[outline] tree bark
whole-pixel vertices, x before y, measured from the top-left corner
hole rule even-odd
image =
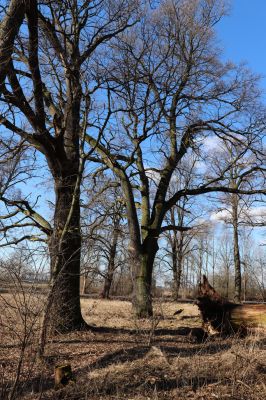
[[[137,318],[145,318],[153,316],[152,301],[152,279],[153,267],[156,254],[158,250],[158,246],[157,239],[153,237],[147,237],[142,245],[142,249],[139,253],[136,249],[133,253],[131,249],[133,272],[133,297],[132,301],[134,313]]]
[[[56,179],[55,183],[56,201],[54,219],[54,230],[49,244],[49,248],[51,260],[51,273],[53,292],[53,299],[51,313],[53,317],[53,328],[57,331],[63,332],[70,331],[74,329],[79,329],[85,324],[81,315],[80,300],[80,260],[81,244],[80,221],[80,212],[79,191],[75,194],[75,188],[78,172],[71,169],[66,175]],[[71,213],[70,222],[63,237],[62,236],[66,222]],[[75,201],[73,201],[73,196],[76,196]]]
[[[59,131],[56,140],[56,164],[48,155],[47,160],[54,178],[55,195],[56,195],[54,218],[54,227],[52,236],[50,240],[49,247],[51,259],[51,272],[54,294],[52,309],[54,313],[54,329],[61,332],[67,332],[80,329],[85,325],[81,312],[80,301],[80,266],[81,244],[80,219],[80,188],[82,175],[83,165],[80,159],[80,114],[81,96],[80,71],[74,67],[66,79],[67,89],[67,102],[65,108],[64,122],[61,126],[65,125],[64,130]]]
[[[152,283],[152,272],[151,268],[152,264],[149,260],[149,255],[141,255],[137,266],[135,266],[136,272],[134,273],[133,286],[133,301],[132,301],[134,313],[137,318],[145,318],[149,317],[153,315],[152,304],[152,295],[151,291]]]

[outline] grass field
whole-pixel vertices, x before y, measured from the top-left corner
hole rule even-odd
[[[137,320],[133,318],[130,302],[113,300],[82,299],[82,308],[84,317],[88,324],[96,328],[86,331],[52,337],[47,344],[45,362],[37,362],[34,358],[37,342],[31,341],[26,348],[23,358],[20,380],[20,390],[16,399],[82,399],[104,400],[111,399],[130,399],[135,400],[154,399],[232,399],[261,400],[266,398],[266,338],[262,336],[250,336],[244,339],[238,338],[212,338],[201,341],[189,333],[184,336],[185,327],[196,328],[202,326],[196,305],[170,302],[155,302],[154,317],[149,320]],[[20,354],[22,333],[13,331],[23,328],[23,322],[18,329],[14,320],[13,329],[2,330],[0,352],[1,363],[0,382],[2,381],[2,393],[4,397],[6,386],[13,384],[16,375]],[[54,390],[54,366],[70,363],[74,374],[75,382],[60,390]],[[15,316],[10,295],[1,296],[1,310],[11,307],[9,324]],[[177,309],[184,309],[179,315],[173,315]],[[37,301],[31,305],[36,308]],[[38,331],[38,322],[35,327]]]

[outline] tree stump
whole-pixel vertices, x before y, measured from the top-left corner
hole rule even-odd
[[[58,389],[63,387],[70,383],[73,383],[74,381],[71,366],[70,364],[66,364],[64,365],[59,365],[55,366],[54,376],[55,378],[55,388]]]
[[[245,334],[249,331],[261,331],[266,333],[266,304],[240,304],[232,303],[215,291],[215,289],[210,285],[206,276],[203,276],[203,282],[199,286],[198,300],[197,303],[202,317],[204,330],[211,334],[217,333],[230,334],[234,333]]]

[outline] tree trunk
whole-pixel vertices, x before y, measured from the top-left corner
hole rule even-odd
[[[201,283],[199,287],[198,306],[200,310],[204,324],[204,328],[210,333],[221,333],[226,334],[237,333],[246,334],[249,330],[262,331],[266,331],[266,304],[246,304],[242,305],[229,302],[226,298],[224,298],[218,293],[215,290],[209,283],[206,277],[203,275],[203,283]]]
[[[105,299],[109,299],[110,297],[110,291],[113,279],[113,272],[111,275],[107,274],[104,279],[104,286],[102,291],[100,295],[101,298]]]
[[[140,256],[139,265],[135,267],[137,270],[134,277],[133,284],[133,309],[135,314],[137,318],[144,318],[149,317],[153,315],[152,304],[152,295],[151,291],[152,283],[152,269],[150,264],[148,255],[144,254],[145,255]]]
[[[204,239],[200,238],[199,255],[198,268],[199,272],[198,283],[200,283],[202,278],[203,261],[203,240]]]
[[[153,315],[152,302],[152,275],[154,262],[158,247],[157,239],[152,237],[153,238],[146,238],[144,243],[142,247],[142,251],[138,252],[135,248],[133,252],[131,249],[132,260],[133,278],[133,297],[132,301],[133,307],[134,312],[137,318],[145,318],[149,317]]]
[[[179,289],[178,282],[178,270],[177,261],[177,257],[175,249],[175,246],[172,246],[172,261],[173,279],[173,299],[177,301]]]
[[[86,291],[86,277],[85,272],[82,276],[81,292],[82,295],[84,295]]]
[[[228,269],[230,269],[230,265],[227,264],[226,267],[226,296],[228,299],[229,295],[229,285],[230,273],[229,275],[230,270]]]
[[[110,295],[110,291],[113,280],[115,269],[116,267],[115,262],[116,252],[119,234],[119,220],[115,225],[113,231],[112,243],[111,243],[109,260],[107,269],[107,273],[104,280],[104,287],[102,292],[101,295],[102,298],[109,299]]]
[[[79,191],[75,193],[75,188],[77,176],[77,171],[72,170],[64,177],[55,180],[56,201],[54,219],[54,230],[49,244],[49,248],[51,260],[51,273],[53,293],[52,307],[51,310],[53,329],[62,332],[70,331],[74,329],[79,329],[85,324],[81,315],[80,300],[80,259],[81,245],[80,222],[80,214]],[[67,229],[65,229],[65,224],[71,214]],[[75,195],[75,201],[72,200]]]
[[[177,301],[179,297],[179,293],[181,284],[181,279],[183,262],[182,249],[179,248],[180,244],[176,247],[175,245],[175,250],[173,249],[172,254],[173,270],[174,284],[174,288],[173,299]]]
[[[241,300],[241,266],[240,257],[239,244],[238,223],[238,199],[237,195],[233,194],[232,209],[232,219],[233,227],[234,249],[234,255],[235,277],[235,292],[234,297],[235,301],[240,302]]]

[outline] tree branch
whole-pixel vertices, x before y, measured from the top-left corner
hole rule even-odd
[[[190,227],[188,227],[172,225],[168,225],[166,226],[162,226],[159,232],[160,232],[160,234],[167,231],[173,231],[186,232],[194,228]]]
[[[5,17],[1,22],[0,29],[0,92],[8,71],[9,62],[10,62],[13,50],[15,38],[18,32],[23,21],[25,9],[25,0],[11,0],[7,13]]]
[[[34,90],[33,90],[35,102],[36,113],[36,117],[40,126],[43,131],[45,131],[45,117],[43,96],[43,92],[42,90],[43,86],[39,67],[38,44],[38,13],[37,4],[35,0],[30,0],[27,8],[26,13],[28,21],[29,39],[29,65],[32,77],[33,85]]]
[[[18,239],[15,239],[9,242],[3,243],[5,244],[0,244],[0,247],[4,247],[14,245],[16,245],[25,240],[29,240],[34,242],[38,241],[39,242],[45,242],[46,244],[46,240],[40,237],[33,235],[26,235]]]
[[[25,215],[29,218],[35,222],[36,226],[46,234],[49,236],[51,235],[53,230],[49,222],[32,208],[26,200],[11,200],[4,197],[1,197],[1,199],[7,206],[16,207]]]

